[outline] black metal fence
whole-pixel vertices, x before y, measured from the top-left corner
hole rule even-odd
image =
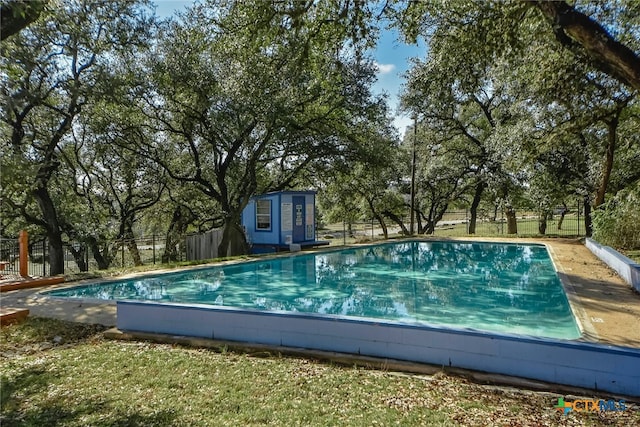
[[[19,248],[17,239],[8,239],[0,237],[0,276],[19,275]]]
[[[541,222],[540,213],[524,210],[515,210],[516,232],[511,234],[524,235],[547,235],[572,237],[585,235],[584,214],[580,205],[576,205],[570,209],[566,209],[563,216],[561,208],[555,209],[546,216],[545,220]],[[470,218],[469,210],[447,211],[436,226],[433,234],[455,236],[469,234]],[[476,227],[475,234],[479,236],[508,235],[507,219],[503,212],[497,214],[480,211],[476,220]]]
[[[153,265],[162,263],[167,247],[165,236],[152,235],[135,239],[119,239],[102,245],[104,255],[110,259],[109,268],[123,268],[135,266],[137,261],[141,265]],[[187,260],[184,239],[170,249],[171,254],[170,261],[183,261]],[[78,264],[71,250],[67,246],[65,249],[65,273],[79,272]],[[83,252],[86,264],[89,271],[99,269],[99,265],[95,258],[96,258],[90,248],[86,248]],[[73,243],[76,252],[80,251],[80,243]],[[105,247],[109,249],[105,253],[104,249]]]
[[[6,277],[19,276],[20,272],[19,261],[20,263],[19,243],[17,238],[8,238],[0,237],[0,263],[1,267],[0,274]],[[48,271],[47,248],[46,240],[41,239],[29,242],[28,251],[28,274],[31,276],[37,276],[39,277],[46,276]]]
[[[160,264],[165,254],[166,242],[164,237],[154,235],[133,240],[122,239],[110,242],[102,246],[102,255],[107,257],[109,268],[122,268],[135,266],[137,260],[143,265]],[[76,242],[64,245],[64,274],[77,273],[81,271],[80,265],[84,264],[87,271],[98,270],[99,266],[91,249]],[[28,275],[34,277],[43,277],[50,274],[49,253],[48,241],[44,238],[35,238],[31,237],[29,243]],[[17,238],[4,238],[0,239],[0,264],[4,269],[0,271],[0,275],[6,277],[19,276],[19,246]],[[186,250],[184,239],[171,250],[171,261],[186,261]]]
[[[577,204],[566,208],[557,208],[547,215],[544,225],[544,233],[541,233],[541,223],[539,214],[531,211],[515,209],[515,216],[517,232],[510,234],[504,212],[495,212],[479,211],[476,221],[476,229],[473,235],[481,237],[500,236],[540,236],[544,235],[570,237],[585,236],[584,214],[581,205]],[[366,240],[376,240],[384,238],[383,229],[376,220],[348,222],[327,225],[318,231],[318,239],[328,240],[333,244],[346,244]],[[434,229],[433,235],[447,237],[457,237],[470,235],[470,210],[450,210],[445,213]],[[396,237],[403,234],[402,228],[394,222],[386,220],[388,237]],[[410,227],[410,219],[406,217],[402,219],[407,231]]]

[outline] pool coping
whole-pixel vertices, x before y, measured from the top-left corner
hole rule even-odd
[[[562,266],[562,264],[558,262],[557,255],[554,248],[550,245],[544,242],[546,248],[569,303],[570,308],[582,336],[574,341],[597,342],[601,339],[599,335],[589,318],[582,304],[578,293],[571,279]]]
[[[637,291],[640,292],[640,264],[620,253],[611,247],[603,245],[596,241],[590,238],[585,238],[585,246],[596,256],[603,262],[618,273],[625,281]]]

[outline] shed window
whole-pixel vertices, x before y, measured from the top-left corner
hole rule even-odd
[[[256,205],[256,228],[259,230],[267,230],[271,229],[271,200],[257,200]]]

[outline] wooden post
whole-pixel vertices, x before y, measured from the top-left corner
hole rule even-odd
[[[19,234],[19,270],[20,276],[24,277],[28,277],[28,234],[25,230],[21,230]]]

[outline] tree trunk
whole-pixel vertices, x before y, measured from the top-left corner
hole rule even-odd
[[[564,1],[541,1],[530,1],[537,6],[548,19],[550,23],[558,41],[567,48],[587,54],[593,61],[595,66],[605,73],[637,90],[640,90],[640,59],[634,51],[611,36],[609,32],[597,22],[588,16],[578,11],[571,5]]]
[[[415,221],[416,229],[415,229],[418,234],[424,234],[423,228],[422,225],[422,219],[423,215],[421,215],[421,210],[417,207],[415,207]]]
[[[68,247],[73,256],[76,263],[79,269],[79,271],[84,272],[88,271],[88,265],[86,259],[87,249],[84,244],[79,244],[79,248],[76,250],[73,244],[68,246]]]
[[[614,156],[617,138],[617,130],[619,119],[619,111],[614,118],[607,122],[608,133],[607,138],[607,148],[603,168],[602,177],[595,197],[594,208],[598,207],[604,203],[605,197],[613,166],[614,160]]]
[[[427,218],[426,222],[423,228],[419,230],[419,234],[423,234],[430,235],[434,234],[435,230],[435,225],[436,223],[430,219]]]
[[[122,223],[121,230],[121,235],[123,240],[126,244],[128,250],[132,258],[134,266],[139,266],[143,265],[140,255],[132,228],[132,220],[127,219]]]
[[[223,227],[223,234],[222,239],[218,247],[218,257],[227,257],[247,254],[249,251],[248,245],[244,231],[240,223],[240,214],[227,216],[225,219]]]
[[[386,224],[382,215],[376,211],[372,200],[367,200],[370,209],[374,217],[378,222],[380,225],[382,229],[383,233],[385,239],[388,239],[388,232]],[[373,224],[372,223],[372,228],[373,228]]]
[[[403,235],[409,235],[409,231],[406,227],[401,218],[392,212],[388,211],[385,211],[381,214],[387,217],[397,224],[401,229]]]
[[[432,205],[429,212],[429,216],[424,218],[426,221],[426,223],[422,230],[419,230],[420,234],[426,234],[431,235],[435,233],[435,227],[437,223],[441,220],[444,214],[448,208],[448,203],[445,203],[441,208]]]
[[[32,193],[38,204],[42,213],[43,218],[49,243],[49,254],[50,274],[55,275],[64,274],[64,251],[61,228],[58,219],[55,207],[46,187],[38,187]]]
[[[57,234],[48,234],[47,235],[49,243],[49,258],[50,270],[49,274],[52,276],[64,274],[64,250],[63,243],[61,235]]]
[[[383,232],[384,239],[388,239],[388,230],[386,224],[384,220],[384,217],[378,214],[374,214],[374,216],[380,225]]]
[[[562,226],[565,216],[568,211],[568,209],[565,202],[564,204],[563,202],[563,209],[562,209],[558,223],[558,230],[562,230]]]
[[[134,266],[139,266],[143,265],[132,228],[133,220],[132,216],[125,216],[121,218],[119,230],[119,237],[122,241],[122,245],[127,247],[127,249],[131,256]]]
[[[108,269],[111,262],[111,258],[108,245],[105,246],[105,254],[101,251],[97,241],[94,237],[87,238],[87,243],[93,255],[94,259],[98,265],[98,269],[103,270]]]
[[[548,211],[541,211],[539,216],[538,225],[538,230],[539,234],[544,235],[546,234]]]
[[[2,31],[0,35],[0,40],[4,40],[30,25],[37,20],[46,7],[46,0],[31,0],[29,1],[11,1],[3,2],[1,8],[1,21]]]
[[[478,207],[480,203],[482,194],[486,186],[485,182],[479,181],[476,186],[473,200],[470,209],[470,215],[469,228],[468,230],[469,234],[475,234],[476,232],[477,213]]]
[[[133,260],[134,266],[142,266],[143,264],[137,244],[133,235],[131,234],[127,236],[126,242],[128,250],[131,255]]]
[[[591,238],[593,229],[592,225],[591,212],[591,205],[590,200],[588,196],[585,196],[583,201],[584,213],[585,235]]]
[[[163,264],[173,261],[178,261],[178,255],[177,248],[186,232],[189,224],[193,219],[191,214],[187,209],[180,206],[175,207],[171,222],[167,231],[165,243],[165,248],[161,258]]]
[[[516,211],[510,206],[508,206],[505,211],[505,213],[507,220],[507,234],[517,234],[517,226]]]

